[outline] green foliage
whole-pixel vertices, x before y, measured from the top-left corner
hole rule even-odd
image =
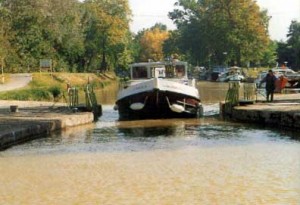
[[[35,88],[37,89],[33,89],[29,92],[30,94],[30,100],[38,101],[45,100],[50,100],[51,98],[49,93],[50,92],[41,88]]]
[[[165,40],[163,44],[163,50],[164,54],[166,57],[175,56],[181,56],[181,58],[179,59],[183,60],[182,56],[185,54],[182,51],[185,49],[182,49],[178,43],[180,42],[180,34],[178,30],[174,30],[176,31],[170,31],[169,34],[170,34],[168,39]],[[193,63],[191,60],[190,63]],[[194,64],[196,64],[195,62]]]
[[[115,0],[111,1],[101,0],[89,0],[82,2],[75,0],[2,0],[0,6],[0,59],[4,57],[6,72],[21,71],[39,71],[39,59],[53,59],[53,67],[55,71],[82,72],[95,70],[99,68],[101,61],[107,63],[107,69],[121,64],[128,63],[126,59],[130,58],[131,53],[128,52],[129,44],[128,38],[129,34],[129,26],[130,10],[128,4],[128,0]],[[121,63],[118,59],[122,59]]]
[[[155,61],[159,61],[164,59],[163,48],[163,42],[169,38],[169,33],[166,29],[166,26],[164,26],[160,24],[156,24],[155,26],[150,29],[143,31],[143,32],[139,37],[140,51],[139,55],[140,61],[148,61],[148,59],[151,59]]]
[[[176,39],[178,47],[181,51],[187,55],[193,63],[198,62],[204,64],[211,60],[215,63],[220,64],[230,63],[231,64],[244,65],[251,61],[256,62],[260,61],[269,44],[268,29],[268,24],[269,18],[266,11],[260,11],[258,6],[255,1],[249,0],[242,1],[236,0],[202,0],[198,1],[180,0],[175,4],[179,7],[173,10],[175,11],[169,13],[169,17],[174,21],[178,28],[178,33]]]
[[[270,41],[269,45],[266,49],[264,53],[263,51],[263,56],[261,60],[261,66],[270,67],[275,67],[277,59],[277,53],[276,51],[277,47],[277,43],[273,41]]]
[[[54,87],[50,87],[48,90],[52,95],[54,99],[58,98],[62,93],[62,89],[61,88],[57,86],[52,86]]]
[[[288,37],[287,44],[290,49],[291,47],[292,53],[290,53],[291,57],[292,58],[288,61],[291,66],[292,67],[300,70],[300,22],[294,21],[292,21],[290,26],[289,28],[289,32],[287,36]]]
[[[1,66],[4,62],[4,59],[8,56],[11,49],[9,41],[9,26],[10,28],[9,19],[9,10],[0,6],[0,26],[1,24],[0,31],[0,60]]]
[[[86,24],[85,31],[86,39],[85,46],[86,44],[85,62],[84,60],[85,67],[89,67],[89,70],[94,70],[98,69],[102,72],[105,71],[110,70],[111,67],[115,67],[119,64],[118,60],[121,54],[127,55],[126,50],[128,48],[129,24],[129,16],[131,15],[128,3],[128,1],[124,0],[115,0],[111,1],[101,0],[86,0],[85,3],[85,11],[83,20]]]
[[[52,59],[54,72],[94,72],[98,69],[102,72],[115,70],[119,73],[125,73],[129,63],[136,61],[152,59],[157,60],[171,56],[178,56],[182,60],[186,60],[195,65],[226,64],[247,65],[250,61],[254,66],[259,64],[268,66],[274,64],[274,44],[269,42],[268,31],[269,16],[266,11],[260,11],[256,2],[251,0],[242,1],[238,0],[178,0],[175,8],[169,15],[179,29],[172,31],[167,31],[167,27],[160,23],[155,24],[152,28],[144,30],[135,35],[129,32],[129,24],[131,16],[128,0],[87,0],[83,1],[73,0],[1,0],[0,9],[0,63],[2,59],[6,72],[16,72],[39,71],[39,59]],[[287,46],[290,50],[292,58],[287,60],[295,67],[299,66],[299,23],[295,22],[291,24]]]
[[[295,58],[293,49],[286,43],[281,41],[282,42],[277,42],[277,52],[278,56],[277,61],[279,65],[280,66],[285,64],[285,62],[288,62],[288,64],[293,64],[294,61],[295,63]]]
[[[28,100],[39,101],[46,101],[51,100],[51,97],[49,92],[48,91],[41,88],[35,88],[33,89],[27,89],[15,91],[10,91],[5,93],[1,93],[0,96],[1,99],[6,100],[19,100],[24,101]]]

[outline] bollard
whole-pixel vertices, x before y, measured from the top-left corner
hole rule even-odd
[[[18,106],[16,105],[11,105],[10,107],[10,111],[14,113],[19,111],[18,108]]]

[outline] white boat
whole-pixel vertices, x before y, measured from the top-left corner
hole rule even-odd
[[[220,74],[217,80],[219,82],[237,81],[244,81],[245,79],[244,75],[242,73],[241,68],[234,66],[236,67],[232,67],[228,69],[225,73]]]
[[[193,118],[202,115],[203,110],[195,80],[189,80],[187,74],[187,62],[177,61],[169,62],[153,62],[135,63],[130,66],[130,75],[131,79],[128,84],[119,91],[116,102],[115,109],[119,111],[119,120],[136,119],[148,119],[171,118]]]
[[[214,81],[218,81],[216,80],[222,75],[228,71],[228,68],[223,66],[215,66],[212,68],[212,72],[211,70],[208,80]]]
[[[298,73],[291,69],[286,67],[282,68],[283,67],[276,67],[271,69],[276,77],[276,78],[280,80],[282,76],[283,77],[286,78],[286,81],[283,87],[294,87],[299,86],[300,80],[300,73]],[[262,79],[266,76],[268,72],[267,71],[264,71],[260,72],[255,80],[255,84],[258,86],[259,86]],[[265,87],[265,83],[263,83],[262,82],[261,87]]]

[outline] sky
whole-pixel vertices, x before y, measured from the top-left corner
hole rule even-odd
[[[149,28],[153,26],[158,22],[167,25],[168,29],[175,29],[176,27],[168,17],[168,13],[174,9],[174,4],[177,0],[128,0],[133,14],[133,20],[130,26],[131,30],[136,33],[144,28]],[[286,36],[290,25],[292,20],[296,20],[300,23],[300,0],[256,0],[258,5],[263,9],[268,9],[268,15],[272,16],[269,25],[269,33],[272,40],[281,40],[286,41]]]

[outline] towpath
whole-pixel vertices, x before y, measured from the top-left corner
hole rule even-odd
[[[32,75],[27,73],[23,73],[19,74],[11,74],[10,77],[9,81],[4,83],[5,84],[0,84],[0,92],[12,90],[21,88],[26,86],[32,79]]]

